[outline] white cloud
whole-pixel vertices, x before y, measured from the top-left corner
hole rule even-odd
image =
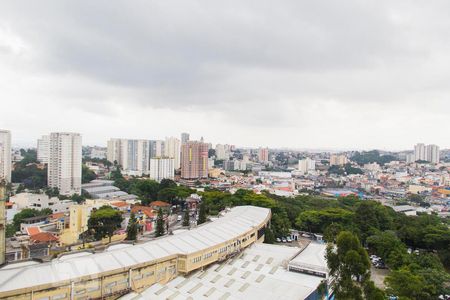
[[[449,148],[448,135],[445,131],[449,108],[450,42],[447,38],[450,22],[445,14],[450,7],[446,0],[423,4],[406,1],[285,1],[275,4],[270,1],[181,1],[169,0],[157,2],[99,1],[86,3],[78,2],[44,1],[34,2],[11,1],[2,3],[0,9],[0,103],[3,116],[0,120],[0,128],[12,129],[15,144],[32,144],[38,136],[52,131],[67,130],[82,132],[85,143],[102,145],[111,136],[157,138],[189,131],[195,137],[203,136],[213,142],[234,143],[240,145],[310,148],[372,148],[395,149],[407,148],[417,141],[433,142]]]

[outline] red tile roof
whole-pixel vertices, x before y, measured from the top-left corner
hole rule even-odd
[[[36,243],[44,243],[49,242],[58,241],[58,238],[52,234],[48,232],[41,232],[31,236],[30,239],[31,240]]]
[[[28,235],[32,236],[33,235],[39,234],[41,231],[39,227],[26,227],[26,232],[27,230]]]
[[[146,216],[150,218],[154,217],[154,215],[153,210],[149,207],[145,206],[141,206],[137,205],[137,206],[132,207],[131,212],[136,213],[140,211],[145,214],[146,214]]]
[[[170,206],[170,204],[166,202],[160,201],[154,201],[150,203],[150,206],[153,207],[166,207]]]
[[[123,201],[121,201],[117,202],[111,203],[112,206],[121,207],[125,207],[129,205],[129,204]]]

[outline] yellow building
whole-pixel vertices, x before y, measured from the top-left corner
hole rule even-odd
[[[109,205],[111,201],[100,199],[94,199],[96,200],[87,199],[84,204],[77,205],[73,205],[69,208],[70,212],[70,219],[69,228],[64,230],[60,237],[60,243],[67,245],[71,245],[77,243],[78,240],[81,233],[85,232],[88,228],[88,222],[91,211],[95,208],[97,209],[105,205]]]
[[[16,268],[12,265],[0,270],[0,299],[91,299],[95,298],[110,299],[115,299],[131,291],[139,292],[156,283],[166,283],[179,275],[187,274],[235,255],[252,244],[263,241],[265,230],[271,217],[270,209],[250,206],[242,206],[234,208],[224,216],[212,222],[204,224],[192,230],[161,238],[137,245],[125,245],[100,253],[77,253],[61,257],[51,262]]]

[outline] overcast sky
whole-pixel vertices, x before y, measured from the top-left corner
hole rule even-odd
[[[195,139],[203,138],[213,143],[229,143],[241,146],[348,149],[410,149],[415,142],[435,143],[443,147],[450,147],[450,17],[450,1],[395,1],[391,0],[307,1],[212,1],[172,0],[146,1],[27,1],[10,0],[0,2],[0,128],[12,130],[14,145],[33,145],[39,136],[52,131],[74,131],[83,134],[83,144],[104,145],[109,137],[160,139],[186,131]]]

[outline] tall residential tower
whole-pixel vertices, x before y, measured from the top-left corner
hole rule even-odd
[[[197,141],[189,141],[182,145],[181,158],[181,178],[190,180],[195,179],[208,178],[208,144]]]
[[[76,193],[81,194],[82,152],[82,146],[81,135],[77,133],[58,132],[50,134],[49,145],[48,176],[48,187],[55,187],[59,189],[60,194],[67,195]]]
[[[11,182],[11,135],[10,131],[6,130],[0,130],[0,181],[3,179],[8,182]]]

